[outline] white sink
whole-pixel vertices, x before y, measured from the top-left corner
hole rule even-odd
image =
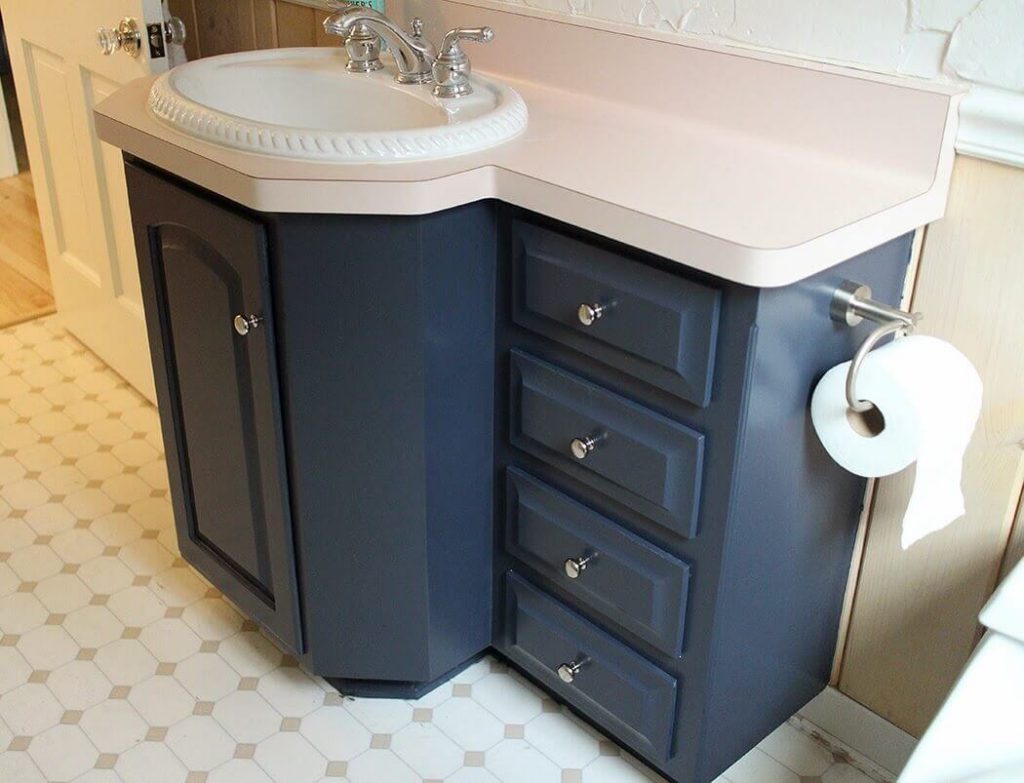
[[[150,110],[158,118],[186,134],[229,147],[265,155],[331,162],[391,162],[435,159],[470,153],[503,143],[518,135],[527,125],[527,109],[520,96],[508,86],[473,75],[473,95],[449,99],[434,98],[428,85],[399,85],[393,81],[394,65],[388,60],[385,69],[369,74],[352,74],[345,70],[346,56],[341,48],[295,48],[239,53],[203,59],[173,69],[155,81],[149,99]]]

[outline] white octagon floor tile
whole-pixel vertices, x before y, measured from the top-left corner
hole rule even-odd
[[[492,673],[473,684],[472,688],[473,698],[502,721],[509,724],[525,724],[542,713],[542,699],[508,673]]]
[[[97,666],[114,685],[133,686],[147,679],[156,672],[158,661],[141,642],[135,639],[119,639],[99,649],[94,659]]]
[[[169,730],[165,742],[189,770],[207,771],[229,760],[232,756],[236,743],[212,717],[193,715],[172,726]]]
[[[34,593],[50,613],[68,614],[88,604],[92,598],[93,592],[87,588],[77,575],[61,573],[45,579],[36,586]]]
[[[341,706],[323,706],[302,719],[300,731],[328,760],[348,761],[370,748],[371,733]]]
[[[403,728],[391,737],[390,749],[410,767],[422,777],[426,779],[443,779],[464,765],[464,751],[432,724],[413,722]]]
[[[75,660],[51,672],[46,684],[64,707],[69,710],[83,711],[107,699],[113,686],[93,662]]]
[[[379,783],[384,780],[390,783],[419,783],[422,779],[400,759],[389,750],[383,749],[366,751],[347,765],[346,778],[353,783]]]
[[[471,751],[483,751],[495,745],[504,738],[504,724],[470,697],[452,697],[433,711],[433,723],[464,750]]]
[[[173,677],[157,675],[131,688],[127,700],[151,726],[162,727],[171,726],[192,713],[195,705],[195,700]]]
[[[286,717],[304,717],[322,705],[324,700],[324,692],[298,667],[280,667],[259,679],[258,692],[279,712]]]
[[[0,697],[0,717],[14,735],[32,737],[57,724],[64,713],[64,709],[44,684],[28,683],[12,690]]]
[[[61,625],[44,625],[21,636],[16,646],[18,651],[33,669],[41,671],[51,671],[73,660],[78,654],[80,647]]]
[[[106,700],[84,711],[79,724],[86,735],[101,753],[120,754],[142,741],[149,730],[149,726],[127,700]]]
[[[324,776],[328,761],[303,737],[299,733],[289,732],[274,735],[257,746],[254,759],[277,783],[312,783]]]
[[[154,742],[143,742],[119,756],[114,768],[125,783],[183,783],[187,773],[186,769],[167,746]]]
[[[518,783],[529,780],[533,783],[561,783],[561,770],[543,754],[523,739],[507,739],[485,753],[485,767],[504,783]]]
[[[255,744],[278,732],[283,717],[255,691],[235,691],[217,701],[212,713],[213,717],[238,743]],[[337,741],[341,743],[350,740],[352,735],[346,733],[338,736]],[[303,732],[308,738],[312,739],[303,726]]]
[[[254,761],[245,759],[233,759],[210,772],[205,783],[275,783]]]
[[[560,712],[542,714],[528,723],[525,729],[525,739],[561,767],[573,769],[582,769],[599,756],[599,742],[592,732],[570,717]]]
[[[2,752],[0,756],[0,780],[7,781],[18,781],[18,783],[47,783],[46,779],[27,753],[15,752]]]
[[[48,780],[55,781],[69,780],[89,770],[95,763],[98,753],[78,726],[70,725],[58,725],[33,738],[28,752]]]
[[[216,653],[197,653],[178,664],[174,673],[175,678],[197,699],[214,702],[237,691],[240,681],[239,675]]]
[[[32,668],[19,651],[12,647],[0,647],[0,696],[28,682],[28,678],[32,672]]]

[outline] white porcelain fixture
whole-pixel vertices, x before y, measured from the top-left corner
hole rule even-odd
[[[232,148],[279,157],[338,162],[429,160],[474,152],[500,144],[518,135],[527,125],[527,106],[515,91],[496,82],[473,76],[474,92],[468,97],[436,99],[428,86],[395,84],[390,68],[363,75],[345,71],[346,56],[341,49],[295,48],[241,53],[207,58],[176,68],[154,81],[148,105],[155,116],[184,133]]]

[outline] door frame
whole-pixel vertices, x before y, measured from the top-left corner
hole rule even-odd
[[[9,114],[7,110],[5,98],[1,89],[0,91],[0,179],[16,176],[19,172],[16,154],[13,142],[13,135],[11,130]]]

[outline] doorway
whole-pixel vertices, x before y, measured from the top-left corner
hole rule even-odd
[[[16,169],[16,174],[0,178],[0,329],[55,312],[55,303],[36,203],[34,190],[6,43],[3,33],[3,20],[0,16],[0,81],[4,111],[0,108],[0,135],[6,145],[7,125],[10,130],[15,166],[7,167],[5,175]]]

